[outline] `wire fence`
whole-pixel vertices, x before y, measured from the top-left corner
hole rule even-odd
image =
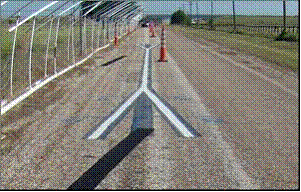
[[[239,31],[249,33],[259,33],[265,35],[277,35],[281,34],[282,31],[283,33],[284,27],[281,25],[236,25],[236,29]],[[214,30],[223,31],[233,31],[234,27],[234,25],[232,24],[214,24],[213,26]],[[286,26],[286,32],[293,34],[299,34],[299,26]],[[195,24],[194,27],[199,28],[207,29],[211,29],[211,26],[207,24]]]
[[[76,6],[63,15],[53,14],[54,10],[48,12],[53,13],[47,16],[43,15],[35,15],[20,25],[24,18],[21,11],[15,16],[5,18],[1,20],[1,73],[1,87],[0,94],[1,105],[0,109],[17,99],[26,93],[33,90],[38,85],[69,67],[74,66],[92,54],[99,48],[111,43],[114,37],[114,32],[118,31],[119,37],[127,33],[126,28],[134,30],[138,23],[131,17],[123,17],[113,20],[112,17],[104,18],[81,16],[75,13]],[[0,11],[5,12],[5,6],[3,6]],[[69,1],[59,3],[62,5]],[[6,111],[0,110],[2,114]],[[61,10],[57,8],[57,11]]]

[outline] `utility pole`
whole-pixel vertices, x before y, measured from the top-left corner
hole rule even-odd
[[[196,3],[197,15],[197,19],[199,17],[199,13],[198,4],[198,0]]]
[[[233,12],[233,21],[234,27],[233,32],[237,31],[236,30],[236,23],[235,10],[235,2],[234,1],[236,0],[232,0]]]
[[[191,0],[189,1],[190,11],[190,18],[192,21],[192,1]]]
[[[213,28],[213,0],[211,0],[211,23],[210,21],[211,26],[210,26],[212,30]]]
[[[286,2],[287,1],[283,0],[283,29],[284,27],[283,32],[287,31],[286,30]]]

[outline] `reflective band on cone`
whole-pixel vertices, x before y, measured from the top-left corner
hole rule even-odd
[[[161,38],[161,42],[160,57],[159,62],[167,62],[167,61],[166,57],[167,53],[165,42],[165,33],[164,24],[162,28]]]
[[[152,33],[151,37],[156,37],[155,34],[155,30],[153,26],[151,29],[151,35]]]

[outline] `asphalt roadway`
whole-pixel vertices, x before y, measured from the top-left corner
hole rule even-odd
[[[276,159],[269,154],[261,151],[267,146],[259,142],[259,147],[253,146],[254,139],[247,138],[246,132],[254,134],[261,133],[255,137],[269,139],[262,133],[244,129],[239,130],[240,126],[233,126],[236,130],[231,132],[229,126],[235,122],[234,117],[241,117],[235,113],[228,114],[233,119],[227,119],[218,113],[219,108],[226,109],[227,101],[220,108],[223,98],[218,95],[227,94],[225,90],[211,90],[215,92],[210,94],[210,87],[215,88],[213,80],[206,81],[213,73],[213,68],[218,62],[228,66],[227,61],[214,57],[209,57],[202,59],[187,59],[193,54],[205,55],[204,52],[184,43],[183,37],[168,30],[167,35],[168,62],[158,62],[159,56],[159,47],[153,48],[150,55],[151,86],[161,101],[200,135],[193,137],[184,137],[178,134],[177,130],[157,106],[146,97],[140,98],[140,105],[135,105],[103,139],[91,140],[84,137],[88,134],[96,130],[103,122],[108,117],[132,95],[137,91],[142,80],[145,51],[139,45],[156,45],[161,42],[159,38],[149,38],[148,28],[141,28],[123,40],[118,48],[111,49],[96,55],[91,64],[82,66],[84,73],[74,76],[58,79],[55,87],[63,87],[63,95],[55,100],[50,102],[45,109],[36,110],[33,114],[19,118],[14,124],[7,124],[5,128],[22,129],[22,134],[15,141],[13,148],[6,154],[2,156],[1,187],[7,189],[66,189],[83,176],[88,170],[106,157],[117,159],[108,155],[134,133],[133,127],[152,129],[132,150],[128,150],[126,155],[100,180],[95,189],[253,189],[262,188],[267,189],[298,188],[298,183],[294,183],[297,175],[292,166],[298,167],[296,159],[289,164],[283,158]],[[215,73],[220,75],[216,81],[229,82],[229,71],[235,72],[238,69],[224,68],[221,64]],[[277,166],[286,165],[280,168],[259,170],[268,162],[271,167],[274,161]],[[229,86],[236,87],[238,82],[232,79],[226,87],[230,90]],[[271,172],[277,174],[279,182],[271,182],[276,176],[266,177]],[[248,147],[258,156],[250,156],[244,149]],[[295,99],[291,99],[287,106],[297,107]],[[291,143],[297,142],[293,136],[286,139]],[[141,119],[150,122],[142,125],[138,123]],[[278,176],[284,170],[289,170],[287,175]],[[213,104],[215,98],[219,98],[215,110]],[[222,74],[223,69],[228,70],[224,80]],[[253,77],[247,76],[238,78],[245,80]],[[281,137],[275,144],[281,143]],[[239,99],[244,100],[242,93]],[[101,173],[92,176],[100,177]],[[250,127],[260,127],[260,125],[254,125]],[[244,109],[242,105],[236,107]],[[147,110],[140,110],[143,106]],[[291,148],[292,154],[296,150]],[[278,129],[283,128],[278,124]],[[237,132],[244,133],[240,136]],[[286,180],[280,184],[281,180]]]

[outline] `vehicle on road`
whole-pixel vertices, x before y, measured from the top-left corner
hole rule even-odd
[[[144,24],[143,22],[141,26],[144,27],[148,27],[149,25],[149,23],[148,22],[144,22]]]

